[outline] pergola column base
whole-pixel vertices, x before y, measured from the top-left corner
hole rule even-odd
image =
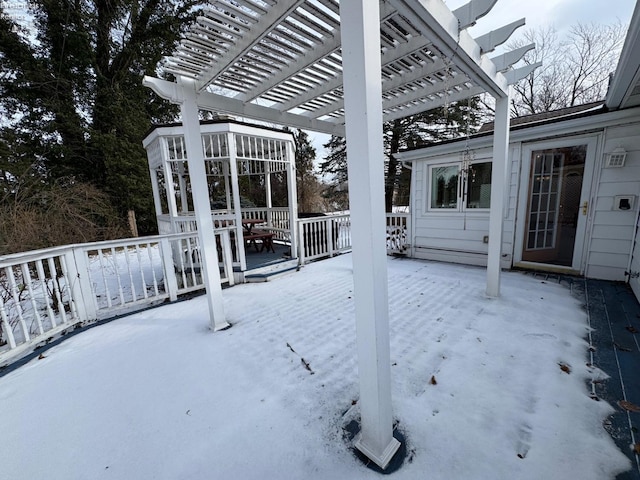
[[[362,434],[359,433],[354,446],[368,458],[381,468],[382,470],[386,469],[394,456],[399,449],[401,444],[396,438],[392,437],[390,442],[384,450],[380,453],[375,452],[363,442]]]
[[[210,325],[210,329],[215,332],[222,331],[226,330],[232,327],[232,324],[229,323],[225,321],[222,324],[218,323]]]

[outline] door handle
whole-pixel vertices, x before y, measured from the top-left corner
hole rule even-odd
[[[588,202],[586,201],[584,201],[582,207],[582,213],[583,215],[587,215],[588,207]]]

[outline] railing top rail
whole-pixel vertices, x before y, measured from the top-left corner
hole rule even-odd
[[[103,248],[116,248],[130,245],[141,244],[156,243],[163,239],[176,240],[197,236],[197,232],[185,232],[179,233],[140,237],[131,237],[122,239],[64,245],[17,253],[0,256],[0,268],[11,266],[17,264],[31,262],[53,257],[63,255],[74,249],[82,249],[86,251],[97,250]],[[230,230],[234,227],[221,227],[215,229],[216,233],[226,230]]]
[[[298,222],[302,224],[318,222],[319,221],[328,221],[338,219],[346,219],[350,217],[350,214],[341,214],[337,215],[323,215],[314,217],[304,218],[297,218]]]

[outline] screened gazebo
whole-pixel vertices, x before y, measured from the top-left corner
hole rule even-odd
[[[268,265],[287,268],[289,263],[294,263],[297,256],[295,229],[296,209],[297,211],[293,138],[289,132],[224,119],[201,122],[202,157],[205,173],[213,226],[217,229],[229,229],[236,281],[242,281],[247,273]],[[197,231],[192,185],[183,125],[179,123],[155,127],[143,142],[147,152],[159,233],[164,234]]]

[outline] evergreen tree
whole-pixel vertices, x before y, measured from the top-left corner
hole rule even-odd
[[[39,175],[46,183],[62,178],[91,183],[106,193],[124,220],[128,209],[136,210],[142,233],[147,233],[154,228],[153,204],[145,153],[141,145],[142,138],[153,122],[174,120],[177,110],[158,98],[141,84],[143,74],[155,75],[157,62],[174,48],[181,30],[193,16],[194,1],[148,0],[88,0],[81,2],[66,0],[32,0],[31,5],[35,31],[22,31],[7,15],[0,15],[0,108],[4,121],[0,127],[0,181],[9,182],[24,174]]]
[[[328,155],[323,159],[319,166],[321,172],[329,177],[323,195],[328,204],[330,209],[335,211],[346,210],[349,208],[346,146],[346,142],[344,138],[339,136],[331,136],[330,140],[322,146],[329,151]]]
[[[410,177],[395,158],[395,154],[402,149],[424,146],[430,143],[459,137],[476,131],[480,123],[479,100],[474,97],[468,101],[460,102],[438,109],[384,123],[383,127],[384,137],[385,163],[381,168],[385,168],[385,210],[390,213],[394,204],[408,204],[408,194]],[[332,136],[330,141],[323,146],[329,150],[329,154],[320,165],[320,170],[325,174],[331,175],[332,179],[324,195],[345,207],[340,209],[348,209],[347,169],[346,142],[340,137]],[[398,195],[402,191],[402,200]]]
[[[319,182],[314,170],[314,162],[316,157],[316,153],[315,149],[312,145],[308,135],[304,130],[297,129],[293,131],[295,150],[296,181],[298,206],[298,212],[312,212],[318,209],[319,187]]]

